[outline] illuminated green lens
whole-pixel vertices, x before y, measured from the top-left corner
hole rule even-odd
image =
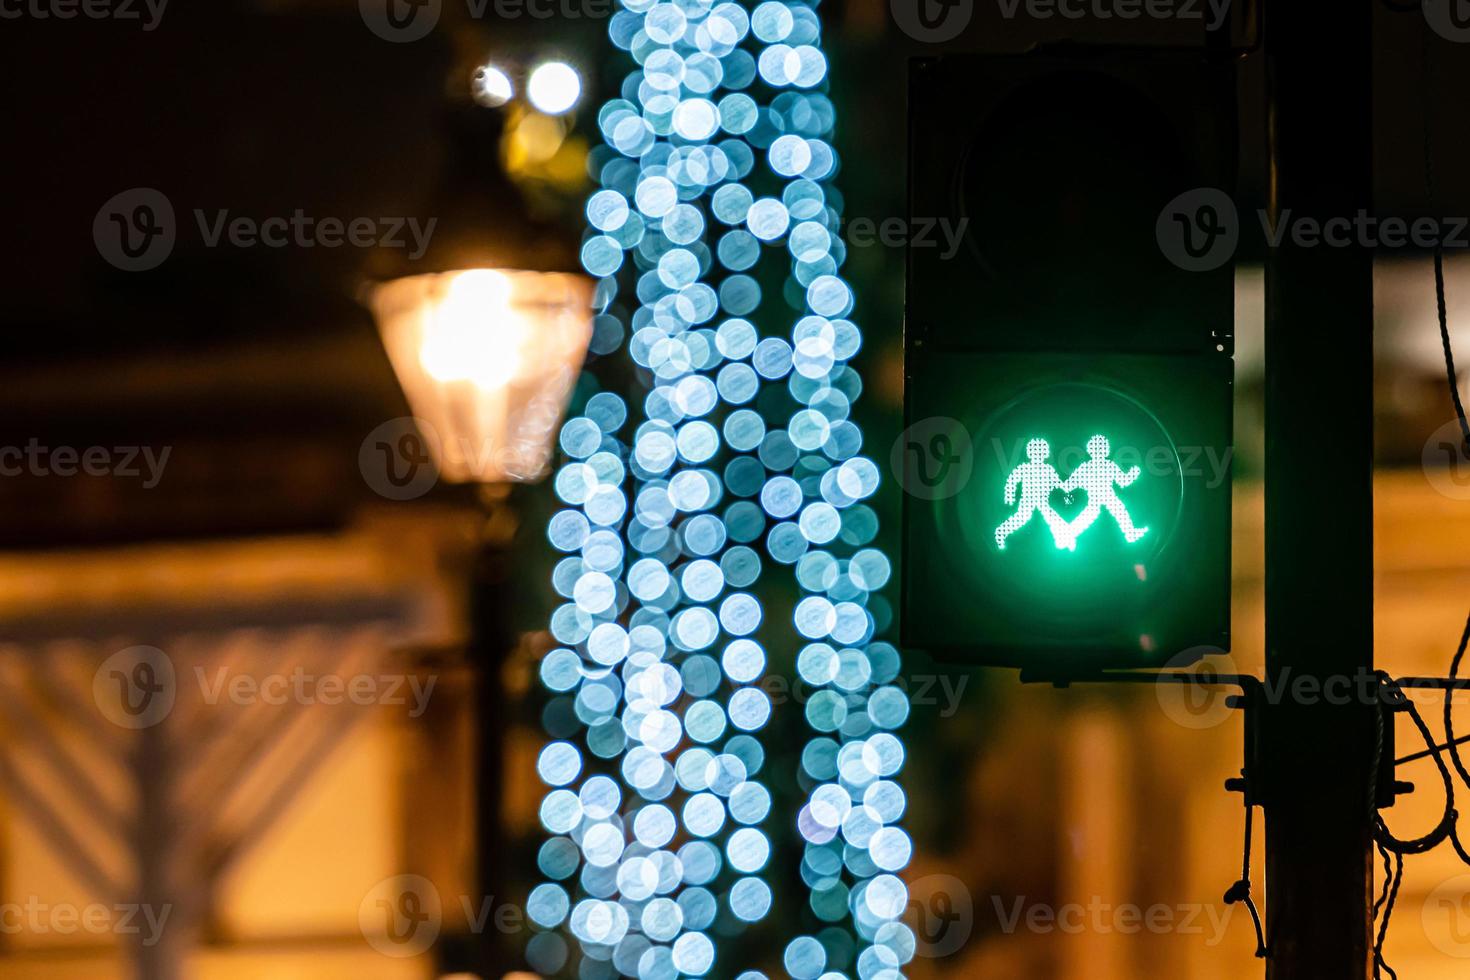
[[[1229,387],[1218,383],[1217,363],[1200,358],[994,355],[948,356],[934,384],[911,389],[910,432],[923,430],[922,419],[948,418],[943,440],[930,433],[909,448],[906,544],[905,637],[917,647],[999,651],[977,659],[1025,664],[1027,648],[1047,648],[1071,663],[1116,663],[1107,651],[1131,651],[1134,659],[1165,658],[1182,646],[1220,642],[1228,628]],[[966,458],[949,462],[944,482],[925,485],[921,478],[938,474],[959,446]]]

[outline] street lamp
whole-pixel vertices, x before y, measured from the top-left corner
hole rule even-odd
[[[554,434],[591,339],[593,283],[581,272],[574,241],[557,225],[534,216],[503,162],[503,142],[515,89],[507,73],[488,63],[475,70],[470,84],[447,109],[445,120],[446,163],[427,206],[432,230],[422,254],[380,253],[367,299],[393,368],[444,480],[493,487],[537,480],[548,468]],[[554,66],[576,78],[574,70],[557,62]]]
[[[470,97],[451,107],[447,119],[448,157],[428,214],[437,220],[427,248],[416,260],[400,255],[378,274],[364,297],[376,320],[386,352],[441,477],[448,482],[478,485],[483,517],[470,589],[469,628],[466,656],[475,678],[476,879],[482,897],[502,895],[505,841],[500,816],[505,718],[500,670],[514,644],[511,544],[517,522],[510,500],[510,487],[544,477],[554,452],[555,435],[591,340],[594,284],[579,272],[575,244],[551,224],[534,219],[502,163],[501,145],[512,86],[504,73],[486,66],[476,73]],[[501,947],[496,930],[487,929],[469,942],[441,942],[438,968],[489,977],[503,975],[514,957]]]
[[[579,372],[591,335],[592,284],[585,277],[559,272],[474,268],[404,276],[374,287],[370,301],[389,358],[415,417],[433,430],[423,433],[443,479],[456,483],[498,484],[535,481],[547,472],[556,427]]]

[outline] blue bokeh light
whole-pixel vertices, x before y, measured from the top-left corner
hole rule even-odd
[[[766,921],[772,909],[770,826],[797,826],[814,935],[789,935],[794,917],[777,924],[783,969],[793,978],[891,977],[913,956],[914,937],[898,919],[908,899],[899,875],[912,857],[912,840],[899,826],[907,801],[896,780],[906,752],[894,732],[909,716],[895,648],[875,639],[887,614],[868,602],[892,576],[869,504],[880,478],[849,415],[863,385],[848,361],[862,348],[840,230],[841,195],[828,182],[840,169],[818,14],[801,0],[714,3],[709,0],[623,0],[608,25],[610,41],[636,64],[595,119],[603,141],[588,158],[599,186],[586,202],[582,264],[600,283],[591,353],[606,357],[625,349],[643,389],[633,394],[598,390],[562,428],[559,446],[568,458],[551,483],[561,505],[546,532],[559,553],[551,585],[562,601],[548,624],[556,644],[539,665],[542,683],[561,704],[535,768],[547,788],[539,816],[548,836],[536,859],[543,877],[526,904],[537,933],[526,948],[527,961],[542,974],[574,967],[583,980],[721,975],[764,980],[763,973],[720,961],[719,938]],[[812,736],[799,753],[805,800],[798,814],[773,815],[762,734],[782,709],[802,711]],[[786,573],[802,594],[789,621],[762,607],[762,578]],[[772,699],[770,650],[793,654],[804,698]]]

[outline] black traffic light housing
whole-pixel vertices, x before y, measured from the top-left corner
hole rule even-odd
[[[1234,74],[1229,63],[1200,52],[1070,48],[1019,56],[956,56],[914,61],[910,73],[910,221],[947,221],[963,242],[957,251],[909,246],[905,322],[905,430],[891,461],[904,487],[902,642],[945,659],[1064,672],[1180,662],[1229,645],[1231,405],[1233,362],[1233,237],[1220,242],[1201,268],[1197,246],[1215,246],[1213,227],[1234,228],[1229,198],[1235,157]]]

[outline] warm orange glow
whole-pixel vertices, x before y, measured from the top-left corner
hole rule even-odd
[[[495,270],[469,270],[453,277],[441,302],[425,310],[420,361],[424,369],[438,382],[471,381],[485,390],[496,389],[510,382],[523,368],[523,349],[531,333],[528,317],[512,306],[512,282],[505,273]]]
[[[554,434],[582,363],[591,332],[591,282],[572,274],[477,269],[406,277],[377,286],[370,297],[387,352],[443,477],[453,482],[528,482],[543,475],[549,463]]]

